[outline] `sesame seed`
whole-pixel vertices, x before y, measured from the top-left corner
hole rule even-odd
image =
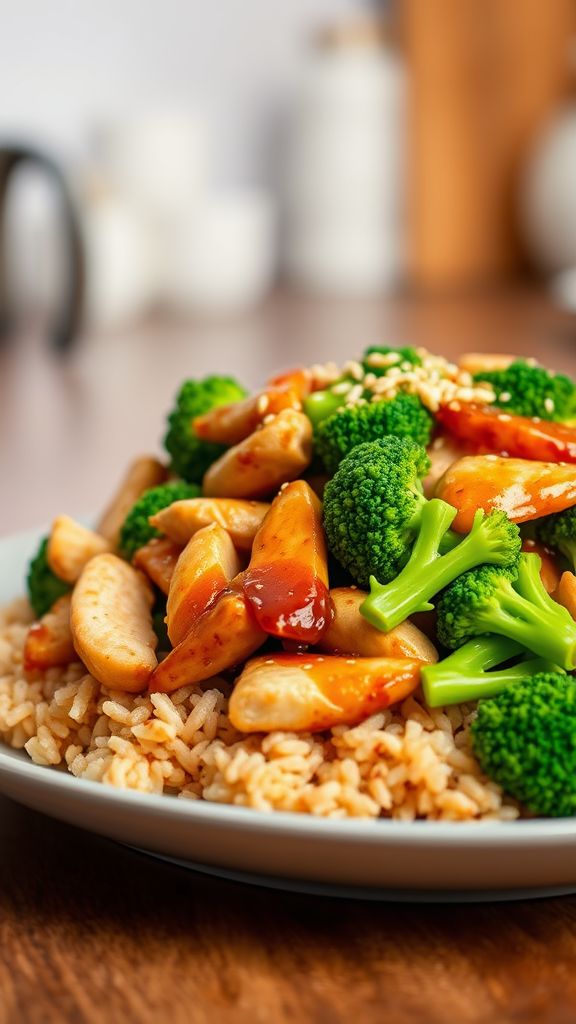
[[[387,354],[379,353],[374,352],[368,355],[366,359],[367,365],[382,368],[390,366],[400,361],[400,355],[394,351]]]
[[[432,412],[436,412],[440,405],[447,405],[452,402],[488,404],[495,401],[495,392],[485,381],[475,385],[469,372],[461,370],[441,356],[432,355],[426,348],[415,349],[422,361],[422,365],[414,366],[403,360],[397,352],[384,353],[371,353],[366,359],[364,364],[375,368],[385,368],[387,372],[379,376],[370,370],[366,373],[360,361],[350,360],[340,368],[333,363],[313,367],[307,372],[314,381],[322,379],[334,394],[345,396],[345,408],[349,409],[360,405],[393,399],[401,392],[417,395],[425,406]],[[510,396],[505,392],[500,395],[500,401],[507,401]],[[351,380],[340,380],[343,374],[347,375]]]
[[[344,364],[344,372],[349,374],[357,381],[362,381],[364,374],[364,368],[358,361],[350,360]]]
[[[544,406],[546,410],[550,414],[554,412],[555,405],[554,401],[551,397],[547,397],[544,401]]]
[[[363,397],[363,387],[361,384],[357,384],[352,387],[347,396],[347,401],[353,404]]]
[[[264,414],[270,403],[269,395],[265,394],[261,394],[258,399],[256,405],[257,411],[259,415]]]
[[[505,403],[510,401],[511,399],[511,393],[506,391],[504,391],[499,394],[498,399],[500,402],[504,402]]]
[[[330,389],[333,394],[338,395],[342,395],[346,394],[351,390],[352,386],[352,382],[348,381],[344,381],[332,386]]]

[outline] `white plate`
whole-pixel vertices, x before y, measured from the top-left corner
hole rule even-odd
[[[77,826],[192,867],[209,870],[227,877],[320,892],[387,898],[461,897],[463,893],[476,898],[516,897],[557,893],[576,890],[576,819],[470,824],[416,822],[408,824],[386,821],[333,821],[286,813],[267,814],[240,808],[134,793],[76,779],[62,771],[37,767],[23,753],[0,747],[0,792],[28,806]],[[0,604],[22,592],[24,568],[41,535],[37,532],[0,539]]]

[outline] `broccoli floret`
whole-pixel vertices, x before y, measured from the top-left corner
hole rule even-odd
[[[422,366],[422,360],[416,349],[409,347],[370,346],[363,352],[363,366],[366,372],[370,372],[377,376],[385,376],[393,366],[404,368]],[[378,366],[376,359],[373,364],[369,357],[372,355],[380,355],[388,357],[396,356],[398,358],[391,359],[389,364],[385,366]]]
[[[434,423],[433,418],[417,396],[400,392],[396,397],[388,400],[342,409],[323,421],[314,433],[315,451],[322,459],[328,473],[333,474],[341,461],[353,448],[362,443],[375,440],[391,434],[401,437],[408,437],[425,447],[429,443]]]
[[[431,610],[430,600],[463,573],[485,563],[501,566],[514,566],[518,559],[521,545],[519,527],[509,520],[504,512],[496,511],[487,516],[481,509],[476,514],[471,532],[446,554],[440,554],[440,546],[445,534],[456,514],[456,508],[439,499],[432,499],[424,504],[420,516],[418,533],[408,561],[397,577],[387,584],[381,584],[375,576],[370,577],[370,594],[360,607],[361,614],[378,629],[389,631],[416,612]]]
[[[550,672],[533,675],[507,689],[497,697],[479,702],[477,717],[471,728],[473,749],[484,772],[510,795],[522,802],[533,814],[557,817],[576,815],[576,686],[573,679],[563,674]]]
[[[149,522],[149,517],[176,501],[186,499],[200,497],[201,489],[196,485],[181,481],[173,481],[145,491],[132,507],[125,520],[120,533],[119,551],[129,561],[138,549],[148,543],[153,538],[161,535]]]
[[[535,531],[539,540],[553,549],[558,551],[566,557],[573,572],[576,572],[576,505],[563,511],[542,518],[535,521]]]
[[[515,360],[505,370],[483,371],[474,375],[474,381],[485,381],[491,384],[496,394],[495,405],[504,408],[509,412],[522,416],[561,421],[574,416],[576,411],[576,387],[573,381],[563,374],[555,374],[542,367],[533,365],[524,360]]]
[[[421,478],[429,471],[430,462],[424,448],[407,438],[391,436],[359,445],[344,458],[334,476],[326,486],[324,494],[324,522],[329,548],[340,563],[360,585],[366,585],[372,574],[385,581],[393,579],[407,560],[418,529],[421,512],[426,502],[422,490]]]
[[[521,682],[527,677],[540,672],[559,671],[551,662],[541,658],[535,658],[517,643],[504,637],[492,635],[474,638],[437,664],[426,665],[421,672],[423,693],[428,706],[437,707],[473,701],[498,695],[511,685]],[[515,664],[505,664],[522,656]]]
[[[174,472],[189,482],[200,483],[207,469],[225,451],[225,446],[200,440],[195,434],[193,428],[193,419],[219,406],[230,404],[245,398],[247,393],[241,385],[231,377],[219,376],[209,376],[200,381],[188,380],[184,382],[176,398],[175,406],[168,416],[168,430],[164,439],[164,445],[171,458]]]
[[[340,385],[347,382],[350,387],[361,382],[349,373],[344,372],[342,376],[326,389],[313,392],[303,401],[303,409],[315,428],[326,419],[344,406],[347,400],[347,393],[338,391]],[[370,373],[377,377],[385,376],[393,367],[405,369],[422,364],[422,360],[415,348],[397,348],[382,346],[370,346],[363,354],[361,366],[366,373]],[[377,359],[373,366],[369,356],[383,356],[390,357],[390,361],[387,365],[381,366],[377,365]],[[364,397],[370,398],[371,394],[365,393]]]
[[[29,601],[35,613],[39,618],[46,614],[59,598],[70,592],[71,588],[69,584],[59,579],[50,568],[47,557],[48,542],[49,538],[45,536],[41,541],[37,551],[29,564],[27,578],[27,586]]]
[[[438,640],[451,650],[459,647],[473,637],[485,633],[495,633],[512,639],[528,649],[565,669],[576,668],[576,623],[568,611],[549,597],[540,578],[540,558],[535,554],[521,553],[516,571],[492,566],[483,566],[459,576],[443,593],[437,607],[438,619]]]

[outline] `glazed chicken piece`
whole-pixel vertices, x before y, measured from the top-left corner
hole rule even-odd
[[[219,498],[192,498],[175,502],[160,511],[150,518],[150,523],[177,544],[185,545],[198,530],[213,523],[217,523],[228,532],[237,550],[250,553],[257,532],[270,506],[269,503],[237,499]]]
[[[68,583],[73,584],[79,577],[84,567],[94,556],[111,550],[111,545],[104,537],[85,527],[66,515],[61,515],[54,520],[49,537],[47,549],[47,559],[50,567],[57,577]]]
[[[177,646],[185,637],[200,616],[238,573],[240,569],[240,560],[230,537],[222,527],[214,523],[197,532],[188,543],[177,562],[170,584],[167,603],[167,631],[172,646]]]
[[[146,545],[137,550],[132,561],[135,567],[142,570],[148,577],[164,594],[168,594],[171,580],[178,560],[183,549],[181,545],[166,537],[152,538]]]
[[[467,532],[471,529],[475,513],[480,507],[487,513],[495,509],[503,510],[512,521],[520,523],[561,511],[576,503],[576,468],[570,465],[500,457],[494,455],[467,456],[454,463],[441,479],[437,487],[437,496],[455,507],[458,513],[452,525],[453,529],[459,532]]]
[[[95,557],[85,567],[72,593],[70,621],[74,647],[90,673],[102,684],[116,690],[139,692],[145,689],[157,662],[155,651],[157,639],[152,627],[151,614],[153,595],[151,587],[139,572],[114,554],[103,554]]]
[[[317,643],[330,622],[332,614],[328,585],[327,551],[321,516],[321,503],[308,484],[301,479],[283,487],[273,502],[255,538],[250,563],[243,579],[244,593],[255,619],[263,630],[276,637],[311,644]]]
[[[276,415],[286,409],[301,410],[301,403],[296,392],[288,387],[271,387],[241,401],[218,407],[205,414],[194,419],[193,428],[197,436],[203,440],[228,445],[235,445],[242,441],[255,431],[267,416]]]
[[[55,602],[52,608],[37,622],[33,623],[29,630],[25,643],[23,659],[25,671],[39,670],[44,671],[50,668],[67,665],[77,660],[77,655],[74,647],[70,622],[71,594],[66,594]]]
[[[435,647],[424,633],[408,620],[386,634],[372,625],[360,614],[360,606],[367,597],[367,593],[355,587],[332,588],[330,595],[333,608],[333,620],[315,646],[322,651],[333,654],[383,658],[405,658],[419,660],[425,663],[435,663],[438,659],[438,654]]]
[[[500,454],[521,459],[536,460],[547,462],[576,462],[576,429],[568,424],[514,415],[502,409],[455,402],[439,408],[436,419],[452,434],[453,438],[472,453],[489,453]]]
[[[248,609],[241,590],[231,588],[220,595],[216,600],[195,622],[186,636],[157,667],[150,679],[149,690],[170,693],[185,685],[203,681],[243,662],[260,647],[266,638],[266,634],[258,627]]]
[[[303,413],[287,408],[240,443],[227,451],[208,469],[203,482],[204,495],[211,497],[248,498],[259,498],[276,492],[282,483],[299,478],[310,464],[312,453],[312,429],[310,421]]]
[[[277,654],[250,660],[239,678],[230,698],[229,717],[234,727],[243,732],[284,730],[305,731],[320,731],[342,724],[351,725],[406,698],[419,685],[421,662],[408,659],[376,658],[345,658],[336,656]]]

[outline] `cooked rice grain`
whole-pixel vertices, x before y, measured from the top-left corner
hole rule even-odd
[[[504,798],[499,788],[483,776],[470,748],[469,725],[475,713],[472,704],[431,711],[413,697],[388,712],[377,714],[353,728],[339,726],[324,734],[275,733],[242,735],[235,731],[226,714],[229,685],[218,677],[201,686],[187,686],[172,694],[132,695],[103,689],[80,664],[25,676],[22,667],[23,646],[32,615],[26,601],[18,601],[0,611],[0,739],[15,748],[24,748],[35,763],[66,768],[75,776],[125,788],[250,807],[265,811],[284,810],[335,818],[384,816],[404,820],[419,818],[445,820],[512,819],[519,815],[516,805]]]

